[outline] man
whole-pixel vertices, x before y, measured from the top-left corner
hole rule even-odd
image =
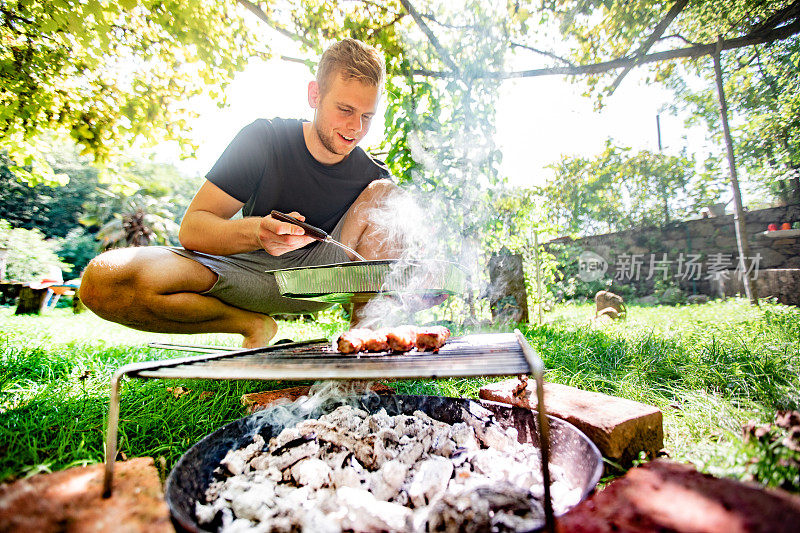
[[[351,38],[332,45],[321,57],[316,79],[308,84],[308,103],[315,110],[313,121],[258,120],[241,130],[205,178],[182,220],[179,237],[184,248],[148,247],[113,250],[100,255],[89,264],[81,282],[80,299],[102,318],[147,331],[179,333],[223,332],[243,334],[243,347],[265,346],[278,328],[269,314],[316,311],[328,305],[280,297],[274,277],[266,270],[342,262],[355,259],[339,248],[312,240],[296,225],[277,221],[268,215],[273,208],[320,227],[367,259],[390,259],[394,254],[381,231],[369,222],[368,212],[395,189],[385,167],[356,146],[366,134],[376,110],[385,75],[383,60],[375,49]],[[241,208],[244,217],[232,219]]]

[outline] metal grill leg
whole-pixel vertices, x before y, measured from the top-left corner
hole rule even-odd
[[[114,464],[117,452],[117,444],[120,404],[119,385],[124,372],[117,371],[112,377],[111,384],[110,404],[107,425],[107,431],[105,445],[105,471],[103,485],[103,498],[109,498],[112,493]]]

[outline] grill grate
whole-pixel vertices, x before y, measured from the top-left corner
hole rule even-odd
[[[426,378],[488,376],[521,374],[529,371],[528,363],[514,334],[479,334],[452,338],[437,353],[412,351],[406,354],[393,354],[388,352],[351,355],[338,354],[326,341],[303,345],[280,345],[254,350],[241,350],[170,361],[131,373],[132,376],[146,378],[174,378],[282,380],[332,379]],[[173,347],[180,350],[186,347]]]
[[[452,338],[436,353],[413,351],[402,355],[386,353],[347,355],[339,354],[323,339],[299,343],[282,344],[253,349],[232,349],[210,346],[186,346],[162,344],[150,344],[154,347],[206,353],[196,356],[129,364],[118,369],[111,379],[111,392],[106,439],[106,459],[103,492],[104,497],[111,496],[114,464],[116,456],[120,401],[119,388],[121,379],[126,375],[133,378],[229,379],[254,380],[372,379],[393,379],[490,376],[528,374],[532,368],[515,334],[478,334]]]

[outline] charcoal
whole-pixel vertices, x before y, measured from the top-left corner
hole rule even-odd
[[[211,482],[205,494],[205,503],[197,502],[194,513],[201,526],[224,531],[319,531],[323,533],[345,531],[521,531],[540,527],[545,516],[540,502],[543,493],[538,448],[518,442],[517,430],[504,430],[486,413],[478,409],[462,412],[462,421],[449,425],[419,411],[409,415],[390,416],[382,409],[373,415],[344,405],[317,419],[307,419],[271,438],[267,451],[259,434],[244,448],[228,452],[221,463],[229,476]],[[556,512],[567,510],[580,499],[580,490],[567,484],[563,470],[551,464]]]
[[[274,455],[281,455],[290,450],[301,445],[316,439],[316,436],[313,432],[308,434],[302,435],[294,439],[289,441],[275,449],[275,450],[271,452]]]

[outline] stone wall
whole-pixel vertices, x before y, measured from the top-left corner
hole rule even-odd
[[[603,279],[614,279],[615,284],[634,285],[640,294],[649,294],[658,279],[676,283],[689,292],[714,295],[729,291],[738,265],[738,252],[733,215],[670,223],[663,227],[647,227],[573,240],[568,237],[551,240],[545,245],[550,247],[554,244],[577,244],[577,251],[592,251],[605,261]],[[751,254],[759,271],[770,269],[800,269],[800,232],[794,231],[765,234],[770,223],[778,225],[800,221],[800,204],[784,206],[746,212],[745,216]],[[722,286],[727,280],[727,288]]]

